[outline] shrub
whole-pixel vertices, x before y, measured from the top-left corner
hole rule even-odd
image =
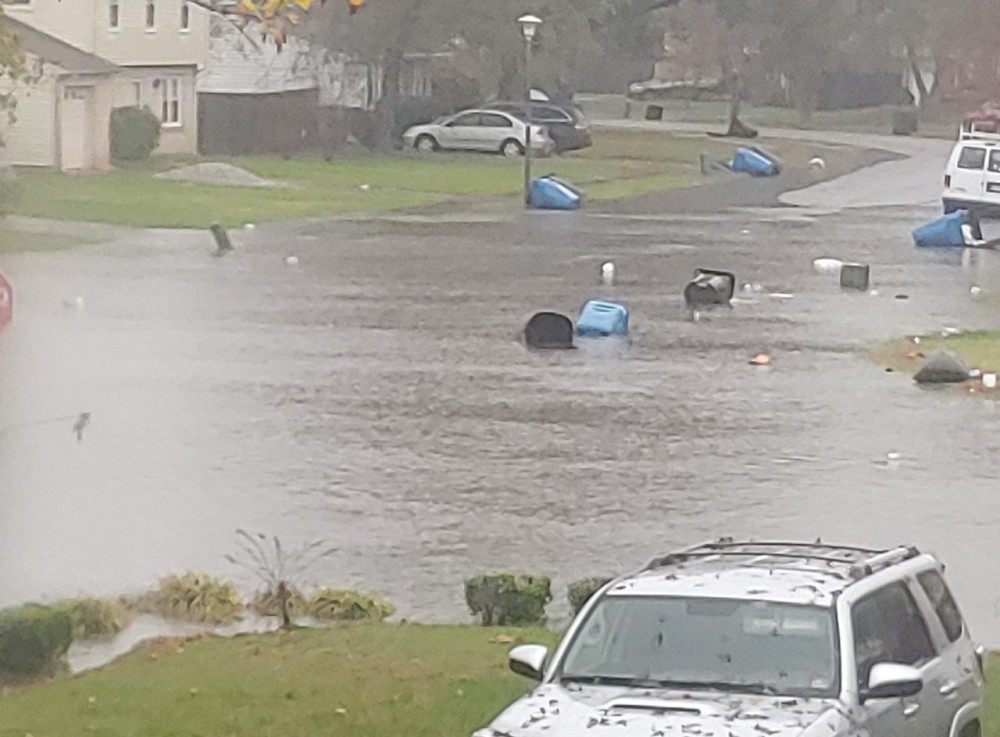
[[[133,615],[124,602],[111,600],[92,598],[83,598],[55,603],[52,608],[67,614],[72,622],[73,640],[109,640],[119,633],[131,622]]]
[[[72,643],[72,623],[68,614],[53,608],[33,604],[0,612],[0,677],[19,679],[52,674]]]
[[[112,110],[110,122],[110,146],[112,160],[121,162],[146,161],[159,144],[161,131],[161,122],[148,108],[123,107]]]
[[[204,573],[189,572],[182,575],[171,575],[161,580],[157,589],[149,593],[137,603],[142,611],[158,614],[169,619],[175,619],[190,622],[220,624],[229,623],[239,618],[243,605],[234,585]]]
[[[480,575],[465,581],[465,598],[472,614],[479,615],[483,626],[520,626],[545,624],[545,607],[551,600],[551,580],[547,577],[508,573]]]
[[[572,611],[574,615],[580,612],[583,607],[592,596],[601,588],[613,579],[596,577],[579,580],[569,585],[568,590],[568,598]]]
[[[257,594],[251,602],[250,609],[260,616],[273,617],[282,617],[281,599],[277,591],[270,588]],[[298,613],[303,613],[307,611],[307,602],[304,596],[296,589],[290,587],[290,594],[288,602],[289,611],[294,615]]]
[[[336,621],[382,621],[395,612],[395,606],[377,597],[352,590],[338,590],[324,587],[319,589],[310,597],[306,608],[309,615],[319,620]]]
[[[0,167],[0,219],[10,214],[17,203],[21,195],[21,184],[13,167]]]

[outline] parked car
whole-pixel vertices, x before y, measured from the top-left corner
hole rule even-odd
[[[515,702],[473,737],[640,737],[696,734],[705,737],[844,737],[862,734],[874,737],[981,737],[984,650],[974,645],[937,559],[910,546],[881,550],[818,543],[740,542],[724,539],[658,557],[640,571],[608,583],[585,603],[553,654],[541,645],[521,645],[510,652],[511,669],[541,682],[531,693]]]
[[[547,103],[532,102],[530,108],[532,123],[540,123],[544,125],[555,144],[557,152],[577,150],[591,146],[593,142],[588,124],[582,113],[575,108]],[[515,115],[524,121],[528,118],[528,102],[520,102],[498,101],[490,104],[491,109],[500,110]]]
[[[495,110],[467,110],[429,124],[411,127],[403,135],[404,144],[425,153],[441,150],[456,150],[497,152],[509,157],[524,155],[528,126],[519,118],[508,113]],[[555,145],[542,125],[533,125],[531,131],[531,146],[533,152],[548,155],[554,151]]]
[[[973,137],[965,136],[955,145],[948,163],[944,179],[944,192],[942,196],[944,211],[950,213],[960,209],[970,209],[982,214],[1000,213],[1000,135],[972,134]]]

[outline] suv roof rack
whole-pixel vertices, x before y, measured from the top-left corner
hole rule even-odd
[[[921,552],[914,546],[901,546],[889,549],[876,549],[864,547],[827,544],[817,540],[811,543],[782,541],[737,541],[732,538],[720,538],[719,540],[703,543],[654,558],[641,570],[646,571],[698,561],[709,562],[731,559],[739,565],[800,570],[817,571],[851,581],[860,580],[878,571],[918,556]]]

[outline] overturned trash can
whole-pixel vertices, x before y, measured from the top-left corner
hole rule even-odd
[[[699,160],[701,173],[706,176],[717,173],[732,174],[733,172],[729,163],[718,161],[706,152],[701,152]]]
[[[780,175],[784,169],[784,162],[774,153],[760,146],[750,146],[749,150],[770,161],[773,166],[774,175]]]
[[[754,177],[769,177],[776,176],[779,172],[775,163],[766,157],[752,150],[744,148],[738,148],[731,163],[731,169],[735,172],[748,174]]]
[[[583,192],[579,189],[553,175],[547,175],[533,180],[529,193],[529,205],[535,209],[560,210],[574,210],[579,209],[583,201]]]
[[[629,313],[626,307],[619,304],[595,300],[591,300],[584,305],[577,321],[576,333],[580,336],[626,336],[629,331]]]
[[[552,312],[538,312],[528,322],[524,331],[525,342],[529,347],[539,349],[573,349],[574,328],[571,320],[566,316]]]
[[[983,240],[978,216],[967,210],[959,210],[941,217],[914,230],[912,234],[916,247],[931,248],[962,248],[968,245],[966,233],[968,229],[970,239]]]
[[[697,269],[691,282],[686,285],[683,295],[687,308],[691,310],[700,308],[730,304],[735,292],[736,280],[734,273],[704,269]]]
[[[868,290],[870,283],[870,265],[855,263],[845,263],[841,265],[840,274],[840,285],[842,289],[864,291]]]

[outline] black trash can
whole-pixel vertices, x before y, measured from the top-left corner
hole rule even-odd
[[[914,135],[918,132],[919,124],[918,111],[914,108],[898,108],[893,111],[892,122],[892,127],[893,135],[902,136]]]

